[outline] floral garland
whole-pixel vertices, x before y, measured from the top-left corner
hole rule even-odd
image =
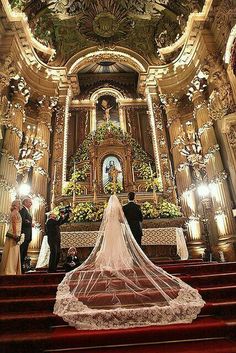
[[[77,183],[76,183],[73,181],[69,181],[63,189],[63,193],[69,196],[72,196],[74,192],[75,195],[81,195],[82,193],[82,188],[81,184]]]
[[[90,133],[83,142],[78,149],[76,153],[72,158],[77,162],[88,160],[88,156],[89,148],[92,144],[100,144],[110,135],[116,138],[121,141],[125,142],[131,145],[133,157],[141,162],[145,162],[149,161],[148,155],[146,153],[142,148],[131,135],[125,132],[120,128],[115,126],[112,122],[108,122],[97,129],[97,130]]]

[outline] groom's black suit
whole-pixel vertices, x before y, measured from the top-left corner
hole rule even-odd
[[[22,268],[23,268],[24,260],[27,254],[29,243],[31,242],[32,238],[32,218],[28,210],[24,205],[20,211],[20,212],[22,219],[22,224],[21,233],[24,233],[25,237],[24,236],[24,241],[21,245],[20,247],[21,261]]]
[[[134,237],[139,245],[141,246],[141,238],[143,234],[142,231],[141,222],[143,221],[143,217],[140,206],[135,203],[136,202],[130,201],[129,203],[123,206],[123,210],[126,218],[130,227]]]

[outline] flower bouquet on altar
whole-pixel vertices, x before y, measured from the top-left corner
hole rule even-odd
[[[15,242],[19,245],[21,245],[24,241],[25,234],[23,232],[20,236],[16,236],[11,233],[7,232],[6,235],[6,237],[11,239],[15,240]]]

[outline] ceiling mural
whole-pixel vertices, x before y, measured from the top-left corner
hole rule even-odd
[[[204,0],[89,0],[10,0],[11,7],[24,12],[27,16],[30,27],[35,37],[44,44],[56,49],[56,56],[53,61],[61,64],[65,62],[74,54],[81,50],[92,46],[109,47],[117,45],[129,48],[134,50],[143,56],[151,63],[156,64],[160,63],[159,49],[173,44],[182,34],[185,28],[189,15],[193,12],[197,12],[201,11],[204,4]]]

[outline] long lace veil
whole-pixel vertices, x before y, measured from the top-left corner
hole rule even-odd
[[[60,316],[67,322],[78,329],[92,329],[119,328],[189,322],[196,318],[204,304],[199,292],[179,279],[169,274],[152,263],[143,252],[136,242],[125,217],[120,202],[116,196],[112,195],[105,210],[96,245],[88,258],[81,266],[66,274],[63,280],[58,287],[54,309],[54,313]]]

